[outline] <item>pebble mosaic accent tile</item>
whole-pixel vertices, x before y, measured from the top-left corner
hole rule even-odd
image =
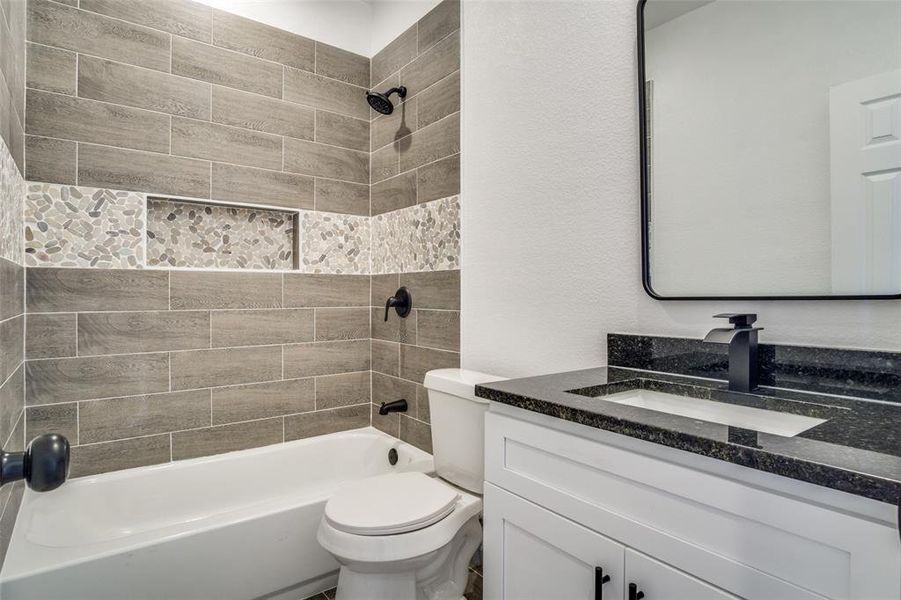
[[[24,263],[24,250],[22,242],[23,220],[23,201],[25,194],[25,182],[4,140],[0,137],[0,257],[20,265]]]
[[[459,196],[453,196],[375,216],[371,218],[372,236],[372,274],[379,274],[460,269],[460,207]]]
[[[34,266],[121,268],[140,268],[144,263],[143,231],[145,224],[144,194],[132,192],[42,183],[28,183],[24,219],[26,265]]]
[[[300,271],[307,273],[344,274],[369,274],[370,260],[370,217],[322,212],[304,211],[301,215],[301,232]]]
[[[293,268],[294,259],[295,213],[260,209],[174,201],[156,198],[148,198],[147,266],[289,270]]]

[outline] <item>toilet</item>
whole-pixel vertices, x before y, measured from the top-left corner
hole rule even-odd
[[[474,396],[475,385],[502,379],[487,374],[461,369],[441,369],[428,372],[423,380],[428,392],[436,477],[416,472],[394,473],[351,482],[339,488],[327,503],[317,536],[319,543],[341,564],[337,594],[337,600],[461,600],[466,586],[470,560],[480,545],[482,536],[480,520],[484,474],[484,415],[489,403]]]

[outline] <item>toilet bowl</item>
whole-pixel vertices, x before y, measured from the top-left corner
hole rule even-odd
[[[474,396],[475,385],[501,379],[484,373],[457,369],[429,371],[424,382],[429,394],[436,476],[419,473],[394,473],[351,482],[338,489],[328,502],[317,535],[319,542],[341,564],[337,594],[337,600],[460,600],[466,587],[470,560],[481,543],[480,515],[482,510],[484,413],[488,403]]]

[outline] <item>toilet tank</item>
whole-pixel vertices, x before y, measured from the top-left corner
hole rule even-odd
[[[488,407],[488,401],[474,396],[475,385],[504,379],[503,378],[475,371],[460,369],[440,369],[427,372],[423,383],[428,391],[434,462],[437,475],[446,481],[477,494],[482,494],[484,477],[484,415]]]

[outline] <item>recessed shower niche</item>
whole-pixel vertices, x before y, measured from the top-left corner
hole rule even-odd
[[[148,266],[207,268],[288,270],[297,268],[297,212],[230,205],[222,205],[149,197],[147,201],[147,223],[146,238]]]

